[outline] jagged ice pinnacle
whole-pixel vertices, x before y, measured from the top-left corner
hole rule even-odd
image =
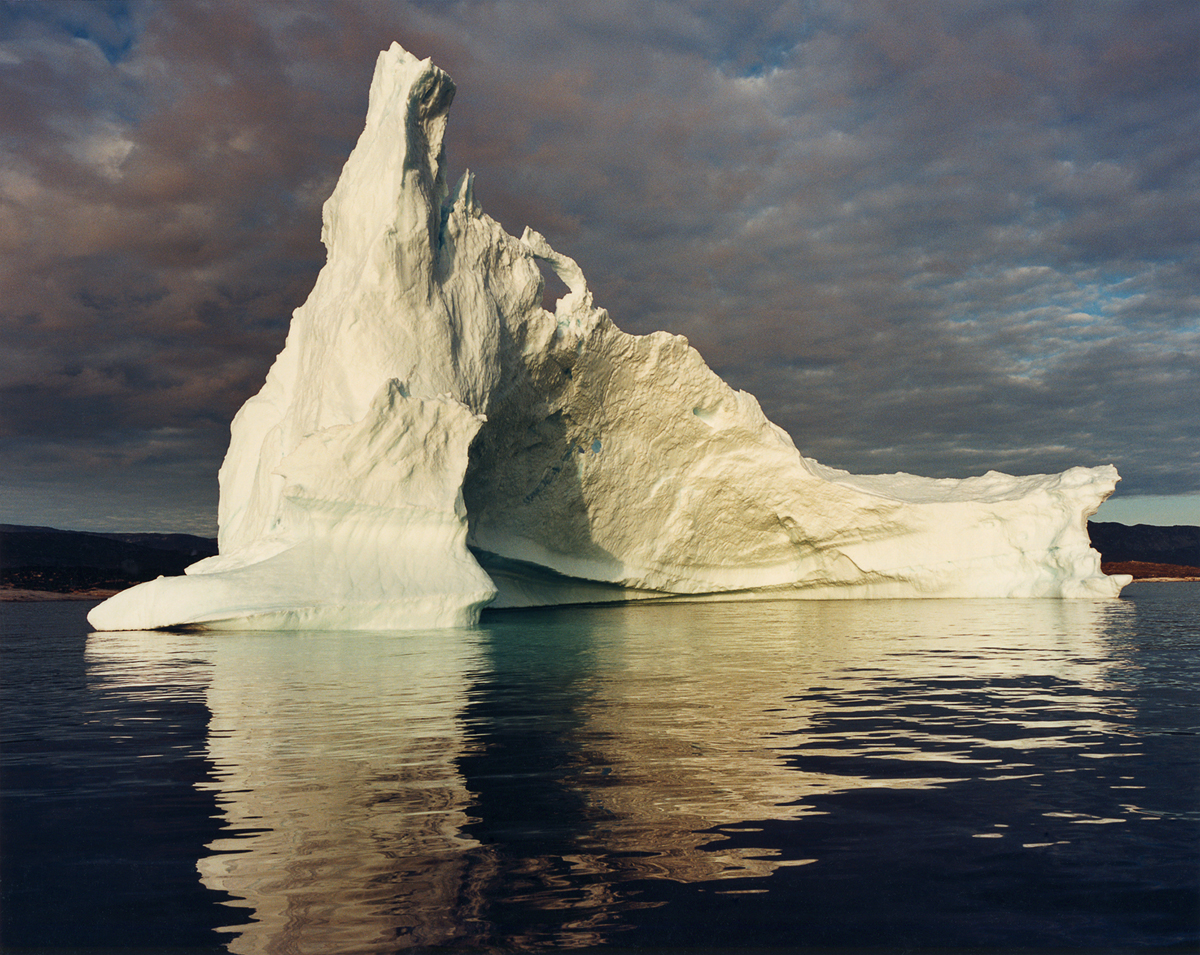
[[[150,629],[180,625],[233,628],[402,629],[471,625],[485,605],[507,607],[634,599],[792,597],[1113,597],[1129,579],[1104,576],[1085,524],[1119,479],[1112,466],[1017,478],[994,472],[963,480],[932,480],[904,474],[856,476],[805,459],[750,395],[727,386],[680,335],[626,335],[595,305],[579,266],[529,229],[517,240],[481,211],[468,172],[451,192],[445,187],[442,139],[455,85],[444,72],[393,44],[377,61],[365,128],[323,210],[322,238],[329,256],[307,301],[294,314],[287,339],[262,388],[236,415],[220,476],[219,555],[191,566],[185,576],[143,583],[100,604],[88,617],[97,630]],[[543,308],[541,262],[569,288],[551,313]]]

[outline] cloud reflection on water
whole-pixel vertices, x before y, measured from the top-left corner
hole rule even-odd
[[[244,899],[255,920],[231,927],[233,953],[376,951],[462,942],[590,946],[610,939],[641,901],[631,884],[645,879],[741,884],[756,892],[778,868],[815,862],[752,838],[756,820],[795,820],[826,811],[813,798],[859,788],[938,790],[967,778],[1037,776],[1029,752],[1059,746],[1108,758],[1124,703],[1111,686],[1109,638],[1133,609],[1122,601],[829,601],[603,607],[492,615],[476,630],[405,633],[92,634],[87,651],[92,678],[144,693],[162,673],[203,692],[211,715],[207,746],[213,789],[228,832],[197,865],[204,885]],[[912,705],[919,694],[925,726],[909,725],[904,739],[881,732],[871,713]]]

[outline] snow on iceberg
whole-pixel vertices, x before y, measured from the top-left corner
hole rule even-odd
[[[1119,479],[1112,466],[1019,478],[994,472],[961,481],[901,475],[854,476],[805,459],[750,395],[726,386],[681,336],[624,334],[595,306],[580,268],[529,228],[518,240],[481,212],[468,172],[452,191],[445,186],[442,139],[455,84],[440,69],[393,44],[377,61],[365,128],[322,212],[327,260],[260,392],[237,413],[220,479],[219,555],[189,567],[186,576],[142,583],[97,606],[88,617],[97,630],[148,629],[179,625],[248,628],[402,629],[470,625],[485,605],[509,607],[627,599],[793,597],[1112,597],[1129,579],[1103,576],[1085,524]],[[542,265],[556,272],[569,289],[550,312],[542,307]]]

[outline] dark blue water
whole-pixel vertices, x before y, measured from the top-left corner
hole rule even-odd
[[[476,630],[411,633],[90,634],[80,602],[2,605],[0,924],[4,951],[383,952],[414,950],[678,949],[1106,951],[1200,950],[1200,584],[1138,584],[1120,601],[875,601],[649,605],[495,614]]]

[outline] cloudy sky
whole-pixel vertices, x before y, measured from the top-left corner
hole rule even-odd
[[[0,454],[0,521],[92,529],[215,531],[216,475],[234,412],[259,386],[323,260],[319,211],[361,129],[375,56],[394,40],[445,68],[459,85],[446,140],[451,179],[470,167],[483,208],[516,235],[528,223],[583,266],[598,301],[625,331],[683,333],[729,383],[751,392],[808,456],[849,471],[961,476],[995,469],[1024,474],[1115,462],[1125,479],[1100,519],[1200,524],[1200,4],[1190,0],[991,0],[652,0],[463,2],[200,2],[7,2],[0,5]]]

